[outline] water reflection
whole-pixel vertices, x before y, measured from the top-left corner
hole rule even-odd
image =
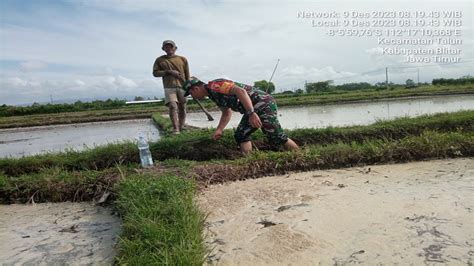
[[[17,157],[41,153],[63,151],[67,149],[82,150],[86,148],[100,145],[128,140],[134,140],[141,132],[149,141],[155,141],[159,139],[159,131],[150,119],[141,119],[137,120],[114,121],[91,123],[28,128],[8,129],[4,129],[0,130],[0,157],[4,157],[8,156]]]
[[[344,104],[315,106],[289,107],[279,108],[279,119],[283,127],[288,129],[301,128],[322,128],[332,126],[365,125],[373,123],[379,120],[389,120],[400,117],[414,117],[426,114],[432,114],[442,112],[452,112],[462,110],[474,110],[474,95],[464,95],[462,96],[445,96],[409,99],[401,99],[386,101],[371,102]],[[201,113],[188,114],[188,123],[194,126],[205,127],[216,127],[220,117],[220,112],[211,112],[216,121],[207,121],[206,116]],[[234,113],[228,127],[236,127],[241,119],[241,114]]]

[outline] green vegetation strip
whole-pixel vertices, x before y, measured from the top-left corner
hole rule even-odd
[[[359,126],[319,129],[299,129],[288,132],[289,136],[302,145],[322,145],[341,142],[349,143],[375,139],[397,140],[409,136],[418,135],[427,130],[442,132],[474,132],[474,111],[462,111],[454,113],[448,113],[412,118],[403,118],[385,122],[380,122],[367,126]],[[57,167],[67,170],[81,170],[86,169],[99,170],[111,167],[116,164],[138,163],[139,159],[136,144],[131,142],[119,144],[112,144],[83,151],[70,151],[63,153],[50,154],[19,158],[0,158],[0,173],[11,176],[18,176],[31,173],[36,173],[45,168]],[[166,137],[159,141],[149,145],[154,159],[161,161],[174,158],[179,159],[202,161],[214,159],[236,159],[241,157],[234,140],[232,130],[225,130],[223,138],[219,141],[211,141],[212,129],[190,131],[176,136]],[[261,150],[268,150],[272,147],[266,146],[263,134],[257,132],[254,136],[256,147]]]
[[[69,171],[59,168],[46,168],[37,173],[27,174],[14,177],[0,174],[0,203],[4,204],[34,202],[43,202],[86,201],[97,200],[105,193],[112,192],[110,199],[115,198],[115,186],[121,178],[125,172],[130,172],[132,168],[122,167],[118,166],[99,171],[95,170]]]
[[[136,144],[131,142],[124,142],[126,143],[110,144],[105,146],[101,146],[83,151],[68,151],[61,153],[54,153],[31,156],[19,158],[4,158],[0,159],[0,173],[11,176],[18,176],[31,173],[37,173],[46,168],[59,168],[70,171],[75,170],[102,170],[113,166],[117,164],[138,163],[139,157]]]
[[[361,143],[354,142],[350,143],[338,143],[321,146],[317,145],[308,146],[298,152],[261,152],[255,153],[248,157],[230,161],[218,161],[194,166],[192,173],[199,184],[206,185],[259,177],[269,175],[282,174],[292,171],[303,171],[347,167],[359,165],[376,164],[413,161],[418,160],[474,156],[474,132],[461,133],[425,131],[419,136],[412,136],[397,140],[368,140]]]
[[[437,132],[428,130],[417,136],[410,136],[398,140],[382,139],[370,139],[362,142],[336,143],[324,145],[308,145],[298,152],[256,152],[248,157],[244,157],[234,160],[215,160],[205,163],[198,163],[194,161],[178,160],[168,160],[160,163],[153,169],[140,172],[152,174],[157,177],[171,173],[182,177],[196,179],[200,185],[216,183],[283,173],[290,171],[300,171],[346,167],[361,164],[372,164],[410,161],[437,158],[460,157],[474,156],[474,132]],[[93,170],[71,171],[56,168],[44,169],[40,173],[28,174],[18,176],[0,175],[0,202],[13,202],[19,200],[23,202],[31,199],[37,202],[45,201],[82,200],[89,200],[107,190],[114,191],[114,186],[123,176],[138,170],[133,169],[137,164],[125,166],[117,166],[100,171]]]
[[[392,99],[406,97],[433,96],[441,95],[472,94],[474,93],[474,84],[467,84],[469,85],[447,86],[425,86],[409,89],[401,88],[390,90],[375,90],[371,89],[369,90],[347,91],[333,91],[310,94],[295,94],[282,97],[280,96],[276,97],[277,104],[280,106],[285,106],[321,104],[327,104],[347,102],[353,102],[370,101],[386,99]]]
[[[333,127],[321,129],[299,129],[287,131],[288,135],[298,143],[303,146],[313,144],[322,145],[341,142],[349,143],[354,142],[360,142],[371,139],[385,139],[394,140],[403,138],[408,136],[419,135],[424,131],[429,130],[443,132],[459,131],[462,132],[474,132],[474,111],[461,111],[454,113],[447,113],[422,116],[414,118],[402,118],[390,121],[383,121],[367,126]],[[163,139],[160,141],[151,145],[153,156],[159,160],[164,160],[170,158],[176,158],[190,160],[204,161],[212,159],[235,159],[241,157],[234,140],[232,130],[225,130],[222,139],[217,142],[210,139],[213,129],[207,129],[205,130],[195,131]],[[272,148],[267,146],[262,133],[258,130],[253,136],[256,148],[262,150],[267,150]],[[161,127],[166,127],[166,124],[162,124]]]
[[[118,264],[135,265],[202,265],[207,251],[204,244],[203,232],[205,216],[196,205],[194,198],[195,192],[194,182],[172,175],[164,175],[157,179],[151,175],[134,175],[126,178],[119,186],[119,195],[116,203],[123,217],[122,233],[119,244],[119,254],[116,259]]]

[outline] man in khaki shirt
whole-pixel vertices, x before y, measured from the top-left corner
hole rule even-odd
[[[162,50],[166,52],[166,55],[161,56],[156,59],[153,68],[153,75],[156,77],[162,77],[165,93],[165,104],[168,105],[170,118],[174,129],[174,133],[177,134],[182,130],[185,124],[186,114],[186,103],[187,101],[182,88],[184,82],[190,78],[189,70],[189,66],[186,58],[175,54],[177,48],[174,42],[170,40],[165,40],[162,46]]]

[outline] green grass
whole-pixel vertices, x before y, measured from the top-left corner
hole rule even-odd
[[[156,125],[157,125],[160,130],[160,133],[165,136],[169,136],[172,133],[173,129],[171,121],[169,117],[165,117],[160,113],[153,113],[152,115],[152,119]]]
[[[119,196],[116,203],[123,217],[122,233],[120,239],[118,248],[119,254],[116,258],[117,264],[138,265],[202,265],[207,252],[204,243],[203,232],[205,216],[196,205],[194,198],[195,186],[193,182],[179,177],[166,175],[158,177],[144,175],[127,177],[119,186]]]
[[[196,180],[204,185],[261,177],[268,175],[284,174],[291,171],[306,171],[320,169],[328,169],[354,166],[414,161],[419,160],[464,157],[474,156],[474,132],[463,133],[453,132],[443,132],[425,131],[419,136],[409,136],[398,140],[380,139],[371,139],[360,143],[356,142],[345,143],[341,142],[324,145],[310,145],[297,152],[254,152],[249,156],[234,160],[217,160],[194,165],[192,172]]]
[[[99,198],[105,192],[111,192],[109,199],[115,200],[114,204],[118,209],[123,221],[116,260],[117,264],[144,265],[167,265],[171,264],[186,265],[202,265],[207,251],[204,243],[202,231],[204,227],[205,216],[196,205],[194,198],[196,186],[194,181],[168,174],[158,176],[151,173],[138,174],[134,169],[138,165],[132,165],[128,167],[118,166],[101,171],[90,170],[76,171],[69,171],[57,168],[45,169],[38,173],[15,177],[0,175],[0,202],[4,203],[83,201],[87,201]],[[170,161],[170,166],[177,164],[177,161]]]
[[[17,176],[25,174],[38,172],[45,168],[61,168],[67,170],[99,170],[111,167],[117,164],[132,163],[139,163],[139,157],[136,144],[132,142],[126,142],[124,143],[110,144],[93,148],[90,148],[83,151],[70,151],[55,153],[44,154],[19,158],[4,158],[0,159],[0,172],[8,175]]]
[[[371,139],[390,139],[394,140],[414,135],[418,135],[427,130],[442,132],[474,132],[474,111],[461,111],[454,113],[448,113],[411,118],[402,118],[391,121],[380,122],[367,126],[357,126],[336,128],[314,129],[298,129],[285,132],[302,146],[313,144],[321,145],[342,142],[359,142]],[[45,168],[57,167],[69,170],[101,170],[119,164],[138,163],[139,159],[136,144],[132,142],[117,144],[111,144],[78,152],[72,151],[19,158],[0,158],[0,173],[7,175],[15,176],[38,172]],[[234,139],[232,130],[225,130],[222,139],[214,142],[211,138],[213,129],[206,129],[186,132],[179,135],[166,137],[155,143],[150,143],[150,148],[154,159],[160,161],[171,159],[180,159],[202,161],[217,159],[236,159],[241,157]],[[258,130],[253,136],[257,149],[268,150],[263,134]]]
[[[382,121],[369,126],[319,129],[301,129],[289,131],[289,135],[304,145],[299,152],[255,151],[247,157],[242,157],[238,154],[231,130],[226,130],[223,139],[217,142],[210,139],[213,130],[199,130],[165,138],[151,145],[153,156],[161,160],[154,169],[138,169],[138,152],[135,143],[113,144],[80,152],[69,151],[64,153],[33,156],[17,159],[0,159],[0,202],[5,203],[35,201],[80,201],[96,199],[105,192],[109,192],[123,219],[123,226],[118,245],[117,264],[143,265],[202,265],[208,251],[203,238],[203,229],[206,216],[197,206],[194,198],[198,186],[299,171],[347,167],[352,166],[474,156],[474,111],[464,111],[455,113]],[[257,146],[263,143],[263,134],[256,134]],[[166,127],[167,118],[156,121]]]
[[[470,132],[474,131],[474,111],[461,111],[459,112],[420,116],[415,118],[401,118],[389,121],[381,121],[371,125],[365,126],[333,127],[321,129],[304,129],[286,130],[287,134],[295,141],[302,146],[313,144],[321,145],[342,142],[361,142],[370,139],[390,139],[394,140],[414,135],[419,135],[424,131],[429,130],[443,132],[459,131],[462,132]],[[159,160],[164,160],[170,158],[175,158],[191,160],[204,161],[214,159],[235,159],[240,157],[233,135],[233,130],[225,130],[222,139],[214,142],[211,138],[214,129],[206,129],[197,131],[185,132],[176,136],[165,138],[151,145],[153,156]],[[252,135],[255,146],[261,150],[268,150],[264,137],[260,130]]]
[[[341,141],[323,144],[308,144],[299,152],[254,152],[248,157],[243,157],[233,160],[216,160],[199,162],[174,159],[159,163],[159,167],[147,170],[136,170],[137,164],[115,165],[103,170],[71,170],[55,167],[45,167],[38,172],[14,176],[0,174],[0,202],[25,202],[32,198],[38,202],[44,200],[89,200],[107,191],[113,192],[113,197],[123,220],[123,227],[118,246],[117,264],[144,265],[202,265],[208,251],[203,238],[203,229],[206,216],[199,210],[194,199],[197,185],[205,185],[259,177],[296,171],[336,168],[359,165],[400,162],[440,158],[449,158],[474,156],[474,134],[472,130],[467,131],[445,132],[424,130],[418,135],[405,136],[399,139],[387,138],[369,138],[362,141]],[[185,134],[170,139],[187,141]],[[173,171],[159,171],[160,168],[173,167]],[[202,134],[210,132],[198,132],[194,134]],[[169,174],[174,171],[180,175]]]
[[[74,170],[72,171],[57,167],[49,168],[45,168],[35,173],[25,174],[18,176],[9,176],[0,174],[0,202],[5,204],[14,203],[40,202],[88,201],[100,198],[105,191],[112,192],[111,200],[116,197],[115,186],[119,181],[124,173],[133,171],[133,167],[138,165],[121,166],[117,166],[98,171],[99,170]]]
[[[440,132],[427,130],[416,136],[409,136],[399,139],[368,139],[361,142],[339,142],[321,145],[317,144],[307,145],[297,152],[255,152],[248,156],[232,160],[216,159],[204,162],[200,162],[175,159],[159,162],[159,167],[148,173],[158,178],[162,175],[178,175],[182,177],[193,178],[203,183],[224,182],[284,173],[288,171],[300,171],[346,167],[362,164],[375,164],[412,161],[437,158],[449,158],[474,156],[474,132]],[[24,174],[19,176],[10,176],[0,173],[0,202],[26,201],[32,197],[36,201],[91,200],[105,190],[114,190],[114,185],[121,180],[123,176],[134,172],[138,164],[133,164],[122,166],[116,166],[100,171],[94,170],[72,171],[62,168],[46,168],[37,173]],[[208,176],[212,176],[213,180],[208,180]]]

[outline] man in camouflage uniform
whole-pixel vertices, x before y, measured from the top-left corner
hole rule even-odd
[[[282,129],[277,117],[277,107],[275,101],[269,94],[251,86],[225,79],[218,79],[210,81],[207,84],[193,77],[184,83],[183,88],[185,92],[185,96],[191,94],[193,98],[202,99],[207,96],[219,106],[223,112],[217,128],[213,136],[215,140],[220,138],[224,129],[230,120],[233,111],[240,112],[243,116],[234,136],[236,141],[240,146],[241,152],[248,153],[253,149],[250,140],[250,135],[260,127],[270,142],[275,145],[282,145],[287,149],[294,150],[298,149],[298,145],[285,134]]]

